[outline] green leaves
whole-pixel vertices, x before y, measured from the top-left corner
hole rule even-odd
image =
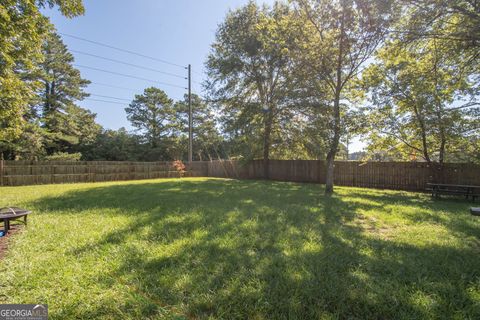
[[[476,130],[478,131],[478,120],[472,112],[477,106],[465,101],[475,101],[476,86],[471,80],[471,75],[466,68],[461,67],[462,62],[451,54],[447,41],[435,39],[412,42],[407,46],[399,40],[390,41],[377,53],[377,62],[373,64],[363,73],[363,81],[370,89],[372,105],[376,107],[369,112],[371,129],[372,148],[378,150],[380,145],[396,154],[400,154],[400,159],[409,159],[412,153],[419,153],[422,158],[428,161],[452,161],[469,158],[456,153],[455,147],[470,134],[465,131],[466,126],[475,129],[472,123],[477,122]]]
[[[131,121],[132,125],[144,134],[145,139],[154,147],[158,147],[161,138],[169,134],[172,127],[171,121],[173,117],[173,99],[172,101],[162,89],[151,87],[146,89],[142,95],[136,95],[135,98],[125,110],[127,114],[127,118]]]
[[[209,98],[214,101],[222,122],[225,133],[230,139],[232,156],[240,155],[247,158],[261,158],[268,159],[271,153],[277,157],[284,157],[293,151],[291,141],[300,139],[291,137],[299,132],[290,129],[299,123],[300,117],[296,117],[296,111],[292,104],[295,97],[293,85],[294,82],[291,57],[289,51],[293,36],[290,30],[291,9],[287,6],[277,3],[272,8],[265,6],[261,7],[252,2],[245,6],[229,13],[224,22],[219,27],[216,38],[206,64],[210,82],[208,88]]]
[[[81,0],[51,0],[47,1],[17,0],[4,0],[0,6],[0,141],[7,144],[19,138],[27,123],[24,118],[25,114],[29,112],[29,106],[38,88],[38,82],[30,80],[38,75],[39,64],[43,61],[42,44],[50,27],[49,20],[40,13],[39,8],[46,5],[53,6],[58,6],[64,15],[71,17],[84,13]]]
[[[85,14],[85,11],[82,0],[37,0],[38,5],[42,7],[47,6],[47,5],[51,8],[57,5],[63,16],[71,18],[81,15]]]
[[[48,155],[59,152],[76,152],[79,144],[92,142],[101,127],[95,123],[95,114],[75,105],[76,102],[88,96],[84,89],[91,82],[82,78],[79,70],[73,67],[74,58],[65,45],[58,34],[52,32],[46,38],[43,44],[42,49],[45,58],[40,65],[42,71],[39,76],[39,80],[42,84],[41,90],[37,92],[40,99],[36,106],[41,112],[42,127],[46,129],[45,142],[45,148]]]
[[[164,160],[187,159],[188,133],[189,126],[188,121],[188,96],[184,95],[184,99],[175,103],[160,89],[152,87],[145,89],[143,94],[134,96],[135,98],[126,109],[127,117],[140,134],[137,144],[137,154],[131,155],[135,160]],[[214,156],[218,156],[218,147],[222,141],[216,126],[216,117],[207,103],[199,95],[192,94],[193,124],[193,155],[196,160],[210,159]],[[123,142],[134,137],[126,137],[122,133],[118,138],[123,137]]]

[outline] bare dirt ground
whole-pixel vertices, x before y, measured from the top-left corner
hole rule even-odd
[[[4,257],[8,249],[8,244],[10,240],[10,238],[15,236],[17,233],[22,231],[24,226],[22,225],[11,225],[8,234],[2,237],[0,237],[0,261]]]

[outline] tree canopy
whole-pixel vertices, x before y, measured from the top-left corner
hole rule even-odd
[[[480,162],[480,30],[479,5],[473,0],[407,0],[395,1],[373,0],[293,0],[262,6],[252,1],[228,13],[219,25],[206,62],[205,96],[192,94],[193,118],[193,152],[195,160],[223,158],[264,159],[264,177],[269,178],[269,159],[325,159],[327,164],[327,194],[333,192],[334,160],[343,159],[422,161],[440,163],[460,161]],[[83,14],[84,8],[80,0],[4,0],[0,6],[0,150],[7,158],[30,159],[142,160],[147,161],[187,159],[188,149],[188,95],[174,101],[163,88],[151,87],[134,96],[125,110],[134,131],[105,129],[96,123],[96,115],[78,104],[88,96],[86,89],[89,83],[74,66],[74,58],[40,9],[44,7],[56,7],[68,18]],[[363,137],[367,145],[366,150],[351,154],[349,147],[353,137]]]
[[[0,6],[0,143],[5,143],[19,137],[27,124],[23,116],[28,110],[29,103],[35,98],[35,91],[39,84],[35,81],[30,79],[30,75],[37,73],[44,58],[42,46],[52,27],[48,19],[40,13],[40,8],[47,6],[52,7],[57,6],[64,16],[71,17],[83,14],[84,8],[81,0],[40,0],[36,1],[28,0],[4,0]]]

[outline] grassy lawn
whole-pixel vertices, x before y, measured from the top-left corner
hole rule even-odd
[[[0,206],[15,205],[35,210],[27,229],[11,238],[9,250],[0,263],[0,303],[48,303],[51,319],[89,318],[246,319],[333,319],[340,318],[389,319],[480,318],[480,219],[469,215],[470,203],[455,199],[434,201],[424,194],[354,188],[338,188],[335,197],[325,198],[319,185],[273,182],[193,178],[189,179],[0,188]]]

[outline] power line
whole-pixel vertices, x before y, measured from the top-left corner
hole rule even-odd
[[[202,77],[204,76],[203,74],[192,69],[191,72],[192,73],[194,73]],[[198,84],[202,84],[201,83],[192,79],[191,81]]]
[[[203,76],[203,74],[194,70],[192,70],[192,72],[198,75]]]
[[[137,90],[125,87],[112,85],[98,82],[92,82],[94,81],[90,82],[90,85],[96,85],[108,87],[112,88],[119,89],[127,91],[134,92],[141,94],[143,92],[140,92]]]
[[[100,97],[104,98],[108,98],[113,99],[126,101],[130,102],[131,100],[132,99],[119,98],[111,96],[101,95],[89,93],[92,96]]]
[[[160,62],[166,64],[178,67],[185,69],[187,69],[185,66],[171,62],[146,55],[136,52],[120,48],[106,44],[99,42],[90,40],[76,36],[59,32],[61,35],[73,38],[78,40],[88,42],[97,45],[105,47],[130,54],[135,55],[152,60]]]
[[[124,103],[110,101],[98,99],[88,98],[83,99],[85,100],[92,101],[101,102],[114,104],[126,106],[125,105]]]
[[[183,79],[188,79],[184,76],[179,75],[172,73],[166,72],[155,69],[150,68],[122,61],[105,57],[81,51],[75,50],[71,50],[69,51],[73,52],[93,57],[100,59],[117,63],[130,66],[137,68],[155,72]]]
[[[74,66],[93,70],[112,74],[130,78],[146,81],[155,83],[168,86],[184,89],[188,89],[184,87],[179,85],[178,85],[162,82],[150,79],[125,74],[107,70],[76,64],[74,64]]]
[[[108,87],[119,89],[126,90],[133,92],[137,92],[138,91],[130,88],[129,88],[118,86],[107,84],[102,83],[98,82],[90,82],[90,84],[98,85]]]

